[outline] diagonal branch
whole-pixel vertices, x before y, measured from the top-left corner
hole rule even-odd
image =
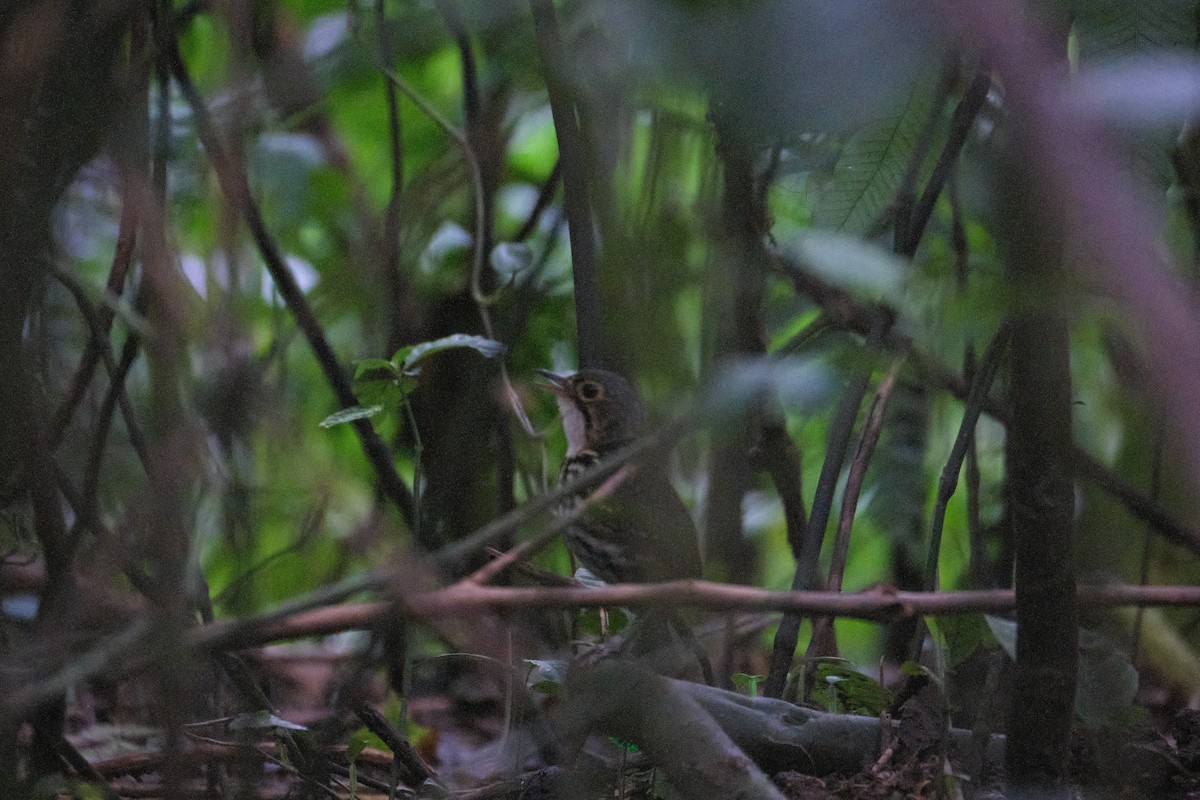
[[[168,18],[162,22],[164,43],[172,74],[195,117],[198,136],[214,167],[220,188],[230,202],[241,212],[266,266],[287,307],[305,336],[341,407],[348,408],[357,404],[350,380],[342,368],[316,316],[286,263],[278,244],[267,229],[259,207],[252,195],[245,173],[227,156],[205,102],[192,80],[180,53],[178,39]],[[375,472],[382,492],[396,505],[409,525],[413,524],[414,502],[411,492],[399,476],[391,453],[367,419],[360,419],[351,423]]]

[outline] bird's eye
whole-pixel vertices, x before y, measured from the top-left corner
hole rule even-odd
[[[593,400],[599,397],[601,393],[601,388],[595,382],[587,381],[582,383],[579,389],[579,396],[586,400]]]

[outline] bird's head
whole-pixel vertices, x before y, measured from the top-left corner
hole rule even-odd
[[[590,450],[600,454],[612,451],[632,441],[641,433],[645,419],[645,409],[636,389],[624,378],[613,372],[597,369],[584,369],[566,377],[544,370],[537,370],[548,382],[547,386],[556,396],[568,443],[567,457],[585,450]]]

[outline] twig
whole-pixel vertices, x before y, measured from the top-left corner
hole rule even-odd
[[[404,177],[404,147],[396,86],[386,77],[383,82],[388,116],[388,137],[391,186],[383,220],[383,241],[380,247],[387,284],[391,293],[390,314],[397,315],[402,313],[400,307],[403,301],[400,277],[400,249],[399,244]],[[386,16],[384,0],[376,0],[375,9],[380,56],[381,61],[390,68],[393,56],[390,30]],[[394,322],[389,326],[393,336],[398,328]]]
[[[928,591],[936,591],[938,584],[938,563],[945,516],[949,501],[957,487],[959,474],[982,409],[984,399],[988,396],[992,382],[999,368],[1001,357],[1007,344],[1010,331],[1009,323],[1003,323],[980,359],[977,372],[965,404],[963,416],[956,438],[939,479],[937,495],[932,516],[929,549],[925,572],[924,588]]]
[[[558,517],[541,531],[483,566],[462,580],[482,585],[489,583],[511,566],[531,556],[547,544],[577,520],[592,505],[610,495],[630,474],[630,468],[628,464],[612,475],[594,491],[572,507],[569,513]]]
[[[792,587],[793,591],[812,589],[817,585],[819,557],[827,524],[831,513],[834,493],[854,425],[869,379],[869,374],[862,372],[852,377],[830,427],[826,456],[818,482]],[[781,622],[775,638],[768,676],[764,685],[764,695],[777,698],[781,696],[797,643],[801,618],[796,614],[787,614]],[[892,318],[888,311],[878,307],[866,344],[868,351],[876,351],[882,346]]]
[[[112,261],[106,285],[106,291],[117,297],[121,294],[132,259],[139,222],[138,206],[130,195],[128,185],[133,179],[123,165],[120,170],[122,189],[122,203],[117,237]],[[89,337],[88,344],[63,399],[54,413],[47,432],[48,447],[52,453],[56,449],[62,437],[86,391],[101,355],[100,344],[93,335]],[[106,338],[110,331],[114,314],[107,308],[100,312],[100,327]]]
[[[513,235],[512,242],[523,242],[533,233],[542,214],[550,205],[561,179],[561,157],[555,163],[550,173],[540,187],[535,203],[525,221],[517,232]]]
[[[775,592],[753,587],[695,581],[660,584],[620,584],[597,588],[497,587],[460,583],[452,588],[405,597],[401,612],[420,618],[457,617],[487,609],[537,609],[618,606],[641,607],[687,605],[721,611],[741,609],[835,615],[885,623],[916,615],[949,615],[1010,612],[1015,606],[1014,592],[1002,589],[965,591],[901,592],[880,586],[860,593],[824,592]],[[337,605],[279,617],[271,615],[236,621],[219,621],[188,631],[188,646],[199,652],[216,652],[262,645],[277,641],[374,628],[397,612],[394,603],[382,601]],[[29,665],[27,674],[15,676],[14,685],[19,687],[0,700],[0,721],[14,719],[78,682],[119,666],[123,674],[132,674],[147,667],[151,630],[142,619],[50,676],[38,679],[37,666]],[[1129,606],[1200,608],[1200,586],[1082,585],[1078,587],[1079,606],[1096,609]]]
[[[894,201],[894,215],[893,251],[903,252],[904,243],[908,241],[914,205],[916,201],[916,186],[934,139],[934,134],[946,103],[959,76],[961,55],[956,51],[946,53],[935,91],[935,96],[916,142],[906,170]]]
[[[410,775],[410,785],[418,786],[427,780],[433,778],[435,774],[420,757],[402,732],[396,729],[377,711],[365,702],[357,700],[352,703],[355,714],[366,727],[383,741],[392,752],[394,758]]]
[[[95,349],[99,361],[103,363],[110,378],[110,389],[122,414],[134,449],[144,467],[149,468],[149,451],[145,435],[137,421],[133,409],[123,385],[128,369],[123,356],[121,363],[115,362],[108,339],[106,321],[111,323],[111,314],[106,315],[92,303],[85,289],[72,275],[56,266],[51,266],[51,273],[70,293],[86,323],[89,331],[89,349]],[[107,432],[107,425],[98,426],[97,438],[103,440]],[[130,332],[129,336],[136,339],[136,334]],[[89,493],[85,489],[85,498]]]
[[[967,139],[975,119],[987,96],[991,83],[991,71],[989,66],[985,63],[980,65],[975,76],[955,110],[948,135],[928,183],[914,209],[907,231],[907,239],[897,251],[909,257],[914,255],[937,200],[953,169],[954,164]]]
[[[884,416],[900,370],[907,358],[902,355],[895,360],[877,388],[867,413],[847,476],[839,518],[838,527],[832,551],[827,588],[833,592],[841,589],[851,533],[861,490],[872,455],[880,437]]]
[[[898,373],[906,360],[906,356],[899,356],[894,362],[877,388],[867,412],[847,475],[835,538],[833,546],[826,588],[831,591],[841,590],[852,528],[867,469],[880,436],[885,412],[895,386]],[[831,617],[822,617],[813,620],[813,630],[806,656],[810,659],[827,653],[829,643],[828,639],[833,622]]]
[[[1161,490],[1165,440],[1165,432],[1160,422],[1154,431],[1154,443],[1151,455],[1151,465],[1150,484],[1148,488],[1149,496],[1156,499],[1160,496]],[[1136,612],[1129,644],[1130,660],[1135,666],[1139,665],[1141,650],[1144,609],[1138,608]],[[1149,585],[1150,576],[1154,539],[1147,534],[1144,539],[1139,578],[1140,585]]]

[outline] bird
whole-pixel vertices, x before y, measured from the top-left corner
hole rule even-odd
[[[669,480],[660,462],[639,462],[610,495],[588,507],[565,530],[566,545],[578,563],[605,583],[641,583],[700,578],[702,567],[696,529],[689,512]],[[560,474],[562,485],[633,442],[645,431],[646,408],[635,387],[621,375],[607,370],[587,368],[566,376],[539,369],[555,396],[568,443]],[[569,513],[587,494],[588,490],[564,501],[558,512]]]

